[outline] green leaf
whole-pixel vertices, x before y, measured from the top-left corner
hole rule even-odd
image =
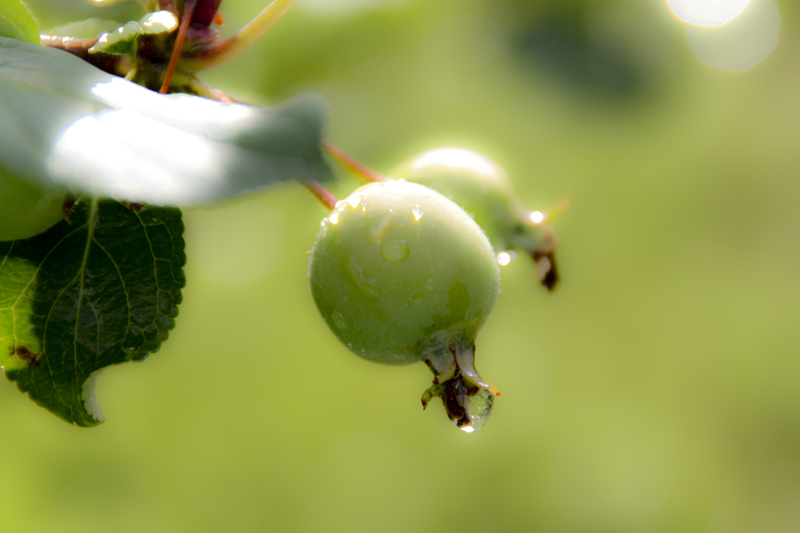
[[[32,14],[21,0],[3,0],[0,4],[0,36],[21,40],[36,44],[40,43],[38,24]]]
[[[127,81],[105,73],[64,51],[0,37],[0,166],[44,188],[67,187],[76,195],[85,194],[147,204],[185,206],[209,204],[274,183],[292,179],[325,181],[332,175],[320,148],[325,106],[317,96],[303,95],[269,108],[221,103],[190,95],[161,95]]]
[[[27,240],[0,243],[0,364],[5,368],[6,376],[37,403],[67,421],[86,428],[104,421],[94,393],[94,384],[99,370],[111,365],[144,359],[149,353],[157,351],[173,326],[185,281],[182,268],[185,262],[182,219],[179,209],[148,207],[135,210],[115,201],[90,200],[77,203],[70,215],[71,224],[63,221],[44,233]]]

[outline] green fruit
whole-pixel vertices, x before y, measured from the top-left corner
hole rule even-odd
[[[541,212],[531,212],[515,196],[511,182],[505,170],[487,157],[469,150],[456,148],[440,148],[424,152],[408,159],[390,173],[390,177],[419,183],[438,191],[472,214],[475,220],[486,233],[498,255],[515,248],[523,250],[536,261],[541,283],[551,290],[557,281],[553,252],[559,242]],[[508,254],[497,258],[505,265],[510,258]]]
[[[64,191],[46,191],[29,182],[19,179],[0,167],[0,242],[25,239],[43,232],[63,218],[62,207],[65,196]]]
[[[354,353],[368,360],[386,364],[403,364],[425,361],[437,377],[423,398],[423,406],[433,397],[442,396],[447,412],[459,428],[476,430],[488,418],[495,390],[479,377],[473,366],[475,337],[491,312],[499,291],[499,269],[491,245],[478,225],[459,207],[438,193],[418,184],[392,180],[365,185],[339,203],[325,220],[313,249],[309,272],[313,297],[320,312],[333,333]]]

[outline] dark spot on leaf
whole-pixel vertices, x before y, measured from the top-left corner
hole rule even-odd
[[[24,362],[31,367],[35,367],[39,365],[39,354],[34,353],[26,347],[22,346],[16,346],[10,348],[10,353],[18,358]]]

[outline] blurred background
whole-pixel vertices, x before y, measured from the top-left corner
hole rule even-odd
[[[557,255],[563,281],[551,295],[538,285],[532,263],[523,256],[502,269],[502,294],[476,345],[480,373],[504,392],[487,427],[469,436],[452,427],[438,402],[423,413],[418,399],[432,379],[426,366],[386,367],[360,360],[339,344],[315,310],[306,277],[309,252],[325,210],[297,184],[276,187],[221,208],[186,212],[187,286],[176,328],[162,350],[143,363],[110,368],[98,381],[98,394],[107,422],[94,430],[71,427],[30,402],[10,382],[0,387],[0,422],[6,456],[0,476],[0,531],[397,531],[800,532],[800,150],[794,148],[800,133],[800,5],[786,0],[758,0],[761,22],[742,22],[750,9],[720,28],[688,25],[662,0],[300,0],[256,45],[202,78],[247,101],[267,105],[303,91],[321,92],[330,102],[329,140],[383,173],[417,152],[440,146],[460,146],[483,152],[509,170],[520,197],[531,209],[546,209],[572,194],[572,206],[553,223],[562,243]],[[77,0],[27,0],[43,29],[87,17],[138,19],[136,4],[98,8]],[[226,0],[222,5],[226,36],[247,22],[265,3],[248,0]],[[359,185],[337,166],[342,182],[331,189],[341,198]],[[749,44],[741,39],[751,27],[767,28]]]

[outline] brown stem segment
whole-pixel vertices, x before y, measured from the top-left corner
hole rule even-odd
[[[555,260],[553,251],[545,252],[534,251],[531,255],[538,271],[540,282],[547,290],[552,292],[555,288],[559,280],[559,276]]]
[[[171,82],[173,73],[181,56],[183,46],[192,17],[197,0],[186,0],[181,18],[181,22],[178,31],[170,58],[159,93],[166,94]]]
[[[324,140],[320,142],[330,154],[346,168],[363,179],[370,182],[379,182],[384,181],[388,178],[384,176],[358,161],[330,143]]]
[[[123,77],[130,71],[131,65],[130,57],[113,54],[109,54],[101,52],[92,54],[89,53],[89,49],[97,42],[97,38],[85,39],[70,37],[53,36],[42,34],[40,37],[42,45],[63,50],[72,54],[100,69],[110,74]]]
[[[338,201],[330,192],[317,182],[312,180],[299,180],[328,210],[332,212]]]

